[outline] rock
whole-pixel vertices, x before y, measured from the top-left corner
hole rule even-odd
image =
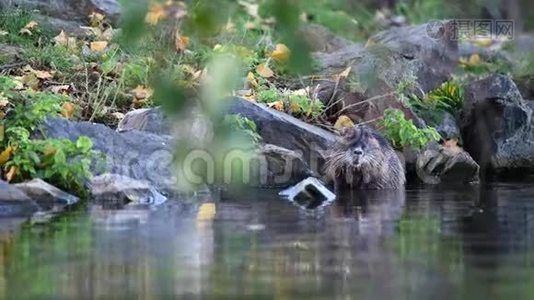
[[[142,109],[138,109],[128,112],[124,117],[119,123],[117,129],[118,132],[126,131],[134,129],[148,132],[161,135],[171,135],[171,130],[169,121],[164,112],[157,108],[144,108]]]
[[[259,178],[257,185],[263,187],[276,187],[292,185],[310,176],[314,175],[300,153],[273,145],[267,144],[260,146],[256,153],[258,158],[259,166],[257,166]]]
[[[451,114],[447,112],[443,112],[442,115],[442,119],[441,121],[436,128],[438,132],[444,140],[454,139],[458,139],[459,140],[461,136],[459,127],[457,123],[456,118]]]
[[[32,10],[37,10],[41,13],[49,16],[65,20],[78,21],[85,21],[91,13],[96,12],[102,13],[111,19],[116,21],[120,15],[121,9],[119,1],[113,0],[6,0],[0,2],[0,9],[8,9],[14,7]]]
[[[80,26],[80,21],[73,21],[42,15],[35,15],[34,18],[37,23],[41,26],[54,34],[59,34],[62,30],[70,36],[81,38],[87,38],[93,34],[91,30]]]
[[[493,171],[497,172],[513,169],[534,169],[534,131],[532,127],[532,109],[523,99],[515,84],[509,77],[502,75],[492,75],[483,79],[468,84],[465,88],[465,96],[461,130],[465,148],[480,165],[483,171]]]
[[[0,218],[26,218],[31,216],[40,209],[38,205],[23,192],[16,187],[0,180]]]
[[[159,189],[164,191],[174,189],[177,180],[174,174],[174,143],[171,136],[153,134],[136,130],[131,130],[124,132],[118,132],[104,125],[87,122],[76,122],[63,119],[48,119],[42,126],[42,130],[48,138],[64,138],[74,141],[81,136],[87,136],[93,141],[94,149],[105,154],[104,169],[97,165],[93,166],[93,174],[98,175],[105,173],[111,173],[128,176],[134,179],[145,180],[149,182]]]
[[[449,79],[457,64],[458,52],[457,42],[454,38],[454,27],[452,23],[442,23],[438,22],[412,26],[394,28],[381,32],[370,38],[367,46],[361,50],[357,45],[351,45],[334,52],[315,54],[319,66],[318,71],[327,78],[337,75],[350,68],[350,73],[347,79],[340,82],[336,79],[319,81],[320,89],[319,98],[332,108],[328,113],[335,118],[342,112],[357,122],[374,120],[382,116],[384,108],[393,107],[403,110],[411,119],[415,115],[396,98],[399,83],[410,82],[417,86],[413,90],[427,92],[436,88]]]
[[[236,98],[229,109],[229,113],[234,114],[239,114],[252,120],[256,123],[258,133],[262,138],[265,143],[274,145],[301,153],[304,161],[313,173],[320,174],[321,169],[324,162],[323,151],[336,141],[336,136],[332,133],[312,125],[306,123],[284,113],[269,108],[262,104],[255,103],[242,99]]]
[[[105,174],[92,178],[90,185],[90,189],[92,200],[102,204],[105,207],[113,207],[115,206],[122,207],[126,205],[143,205],[156,206],[165,202],[168,199],[155,190],[149,182],[137,180],[124,176],[116,174]]]
[[[22,54],[24,50],[22,48],[15,46],[3,44],[0,44],[0,64],[8,63],[12,63]]]
[[[479,180],[479,166],[468,153],[456,146],[451,148],[439,146],[430,147],[417,155],[416,166],[416,172],[420,180],[427,184],[452,183],[477,183]]]
[[[13,185],[17,188],[22,191],[36,202],[43,211],[51,211],[55,212],[63,210],[67,206],[73,205],[79,201],[79,198],[69,194],[51,185],[40,179],[34,179],[30,181]]]
[[[330,53],[354,44],[354,43],[350,41],[338,36],[325,27],[317,24],[307,24],[300,29],[300,33],[303,37],[308,47],[311,52],[317,52]]]
[[[279,195],[285,198],[306,209],[315,209],[321,206],[327,205],[336,199],[336,195],[327,188],[324,185],[321,181],[314,177],[310,177],[289,188],[280,192]]]

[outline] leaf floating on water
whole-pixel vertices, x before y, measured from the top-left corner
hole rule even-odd
[[[274,73],[267,65],[263,64],[259,64],[256,69],[256,71],[260,76],[265,78],[269,78],[274,76]]]
[[[334,126],[336,129],[349,128],[353,127],[354,125],[353,121],[347,116],[345,115],[341,115],[336,121],[336,122]]]
[[[203,203],[199,208],[197,215],[197,220],[200,221],[208,221],[213,220],[216,214],[216,207],[215,203]]]

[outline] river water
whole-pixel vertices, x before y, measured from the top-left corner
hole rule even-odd
[[[275,191],[244,191],[225,196],[197,195],[190,200],[170,201],[152,210],[133,208],[122,210],[109,210],[93,207],[72,212],[48,224],[26,228],[16,234],[0,236],[0,298],[13,299],[346,299],[534,299],[534,184],[497,183],[481,187],[411,188],[401,192],[363,192],[344,195],[330,205],[311,211],[277,197]]]

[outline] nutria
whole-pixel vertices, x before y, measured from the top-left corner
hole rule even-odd
[[[358,125],[351,128],[345,128],[341,133],[341,137],[337,143],[327,152],[325,164],[324,172],[328,180],[333,181],[337,189],[345,187],[349,187],[353,189],[398,189],[403,187],[405,183],[405,176],[404,167],[396,153],[387,140],[377,132],[369,127],[361,125]]]

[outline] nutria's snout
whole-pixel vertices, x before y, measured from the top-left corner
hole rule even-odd
[[[404,167],[401,163],[395,152],[387,140],[377,132],[366,126],[359,125],[342,131],[339,141],[329,149],[325,165],[325,175],[334,181],[347,183],[356,188],[382,189],[383,188],[398,188],[403,186],[405,181]]]

